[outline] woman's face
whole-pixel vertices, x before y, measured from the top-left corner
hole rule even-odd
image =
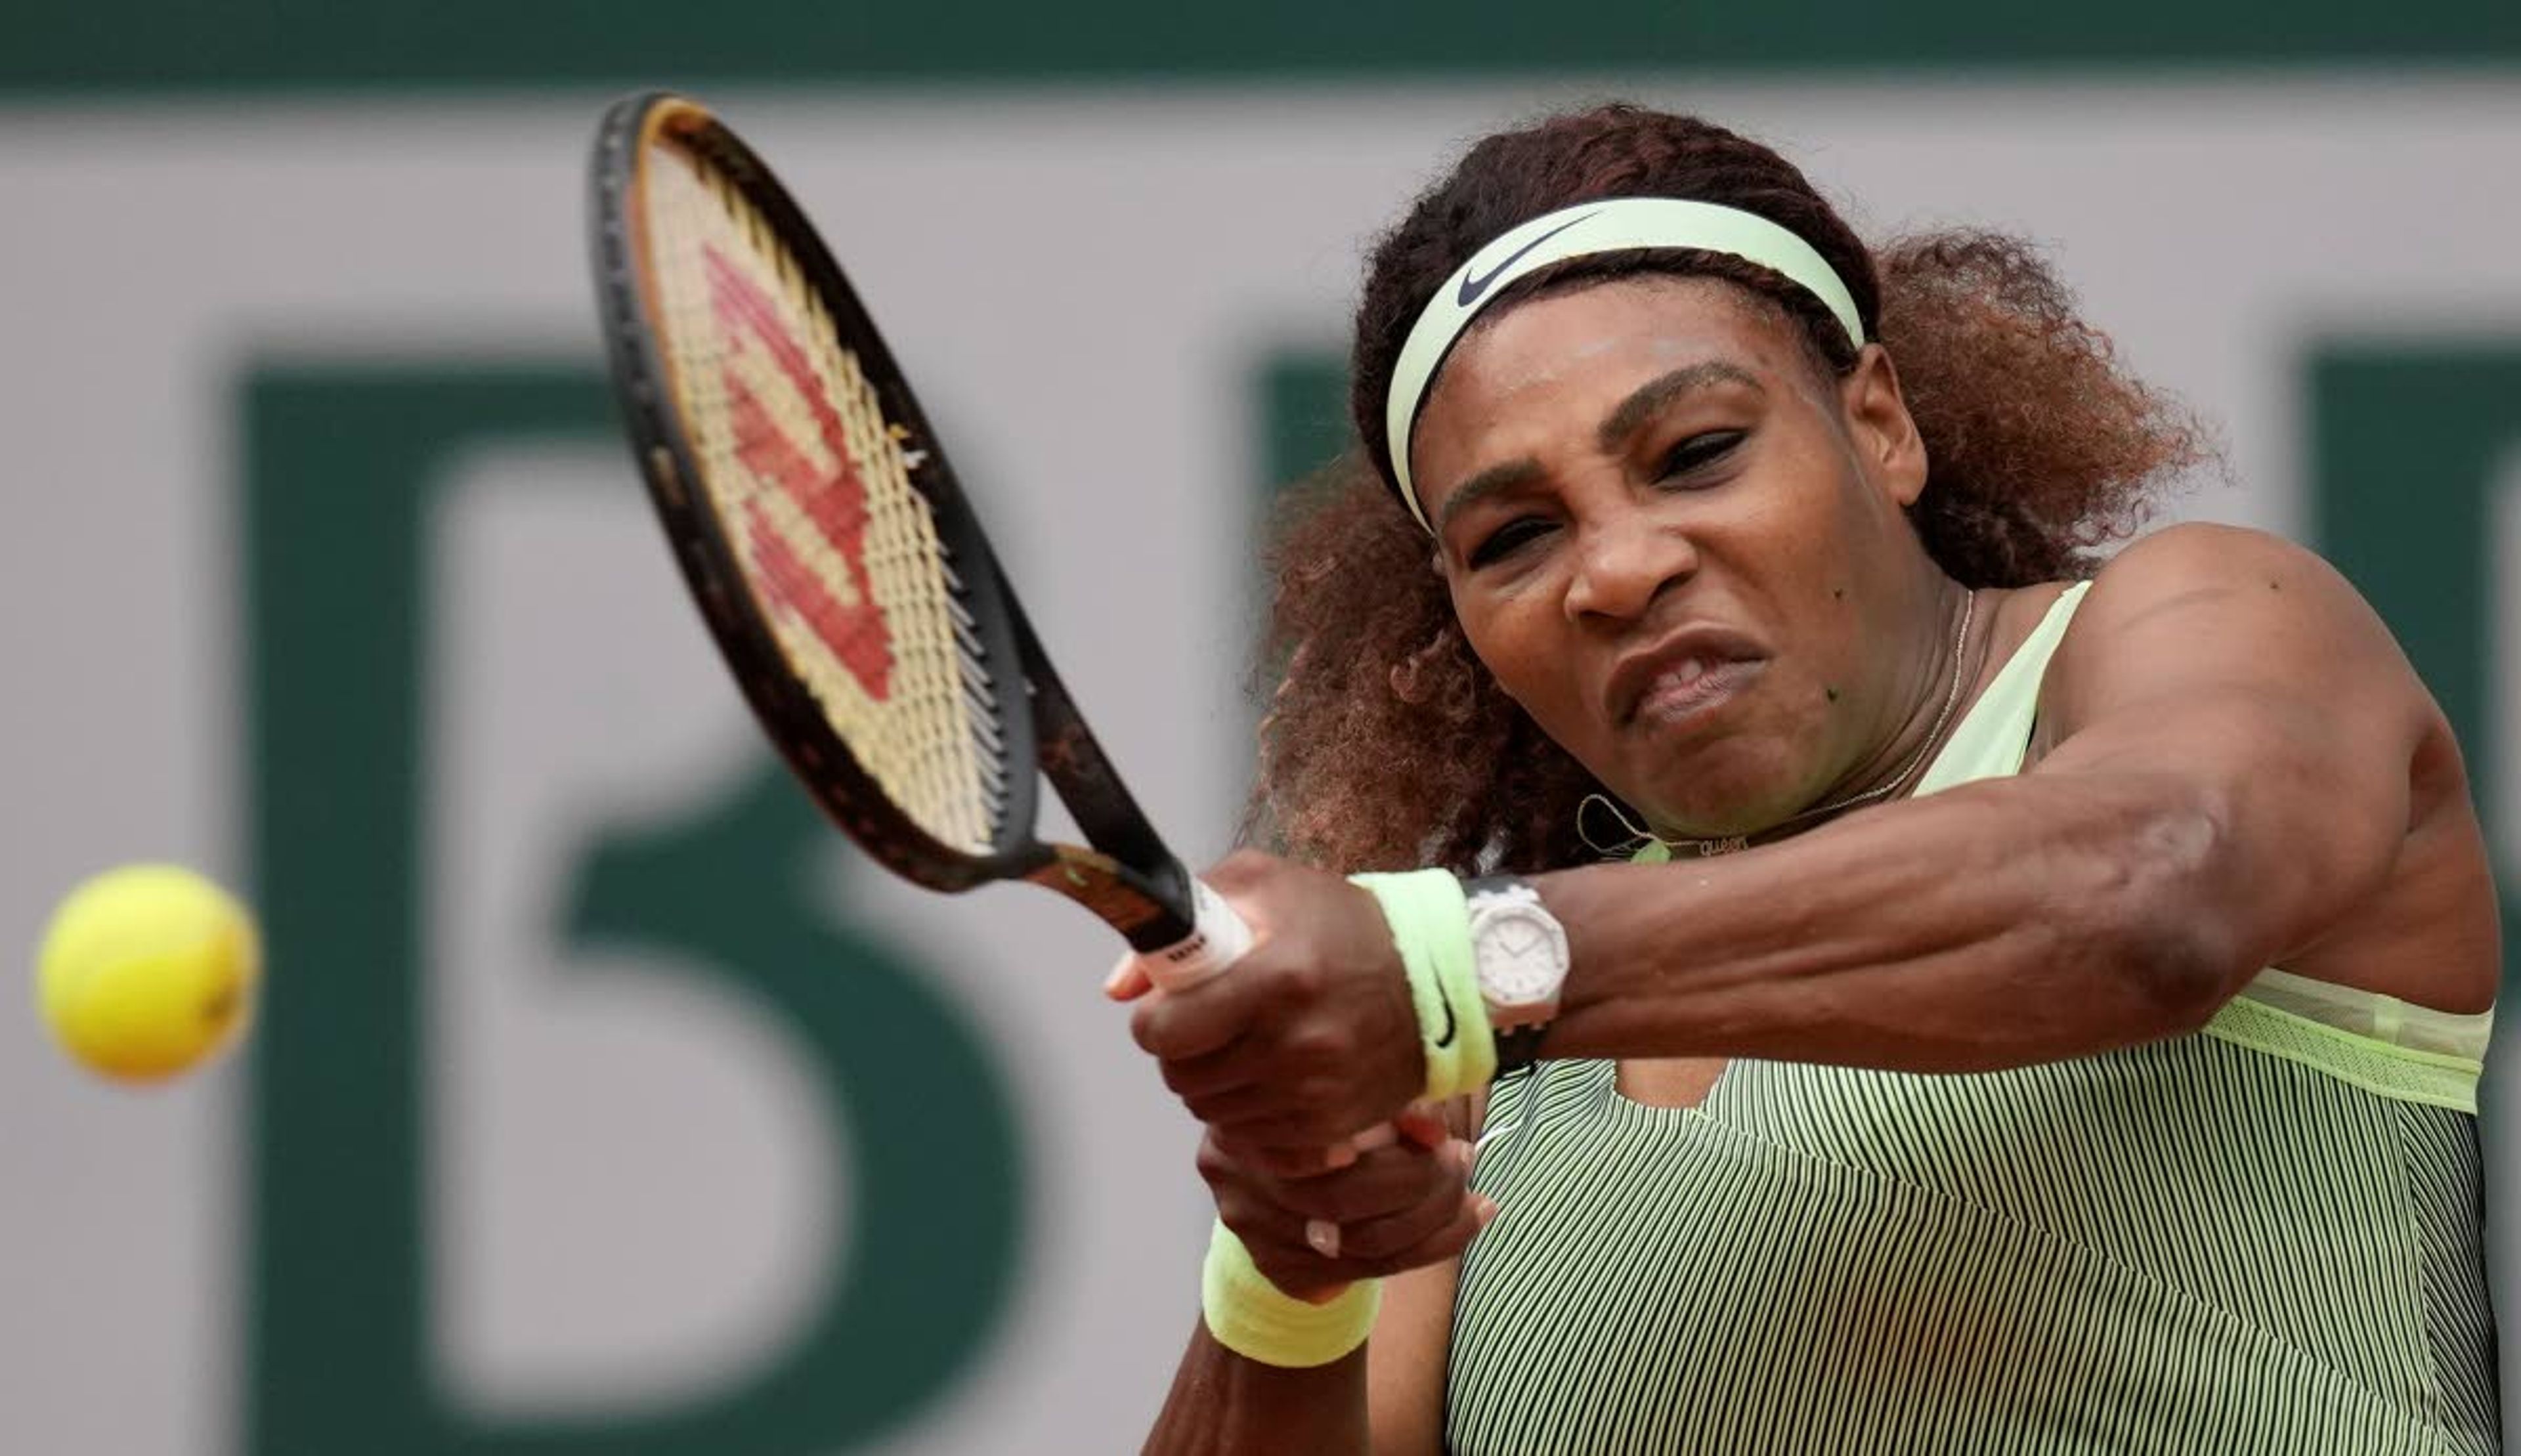
[[[1462,340],[1442,371],[1413,434],[1415,476],[1458,616],[1476,653],[1538,725],[1661,832],[1712,837],[1765,829],[1863,775],[1874,774],[1921,698],[1950,669],[1934,597],[1939,578],[1901,512],[1922,489],[1927,463],[1886,356],[1872,347],[1845,380],[1825,377],[1782,311],[1721,281],[1648,274],[1523,302]]]

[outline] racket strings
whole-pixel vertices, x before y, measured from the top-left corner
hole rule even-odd
[[[785,663],[812,696],[826,722],[886,796],[941,844],[983,853],[996,841],[1010,796],[994,676],[932,514],[909,475],[919,456],[905,430],[886,417],[881,398],[796,258],[743,190],[704,157],[671,143],[651,148],[644,186],[649,257],[674,393],[722,534]]]

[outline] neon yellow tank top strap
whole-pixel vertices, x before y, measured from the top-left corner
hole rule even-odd
[[[2047,666],[2090,583],[2079,581],[2065,590],[1955,728],[1914,790],[1918,797],[1979,779],[2013,776],[2021,771],[2036,721],[2040,693]]]
[[[2383,1097],[2474,1114],[2493,1012],[2462,1016],[2426,1009],[2388,996],[2304,978],[2270,968],[2217,1013],[2202,1034],[2305,1066]],[[1977,780],[2018,774],[2027,753],[2045,671],[2090,583],[2069,586],[1963,718],[1918,784],[1920,796]]]

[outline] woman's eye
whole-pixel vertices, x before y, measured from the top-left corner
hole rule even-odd
[[[1502,559],[1542,534],[1549,528],[1547,522],[1537,517],[1520,517],[1506,523],[1481,540],[1469,554],[1468,565],[1477,569]]]
[[[1678,443],[1666,458],[1663,474],[1667,477],[1686,474],[1712,464],[1732,452],[1747,435],[1747,432],[1739,430],[1709,431],[1687,437]]]

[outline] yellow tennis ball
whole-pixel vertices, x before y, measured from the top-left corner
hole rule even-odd
[[[38,952],[38,1005],[59,1043],[74,1058],[100,1073],[126,1081],[158,1080],[185,1070],[227,1047],[251,1022],[260,968],[259,936],[249,913],[221,887],[188,869],[167,865],[133,865],[104,872],[76,887],[54,913]]]

